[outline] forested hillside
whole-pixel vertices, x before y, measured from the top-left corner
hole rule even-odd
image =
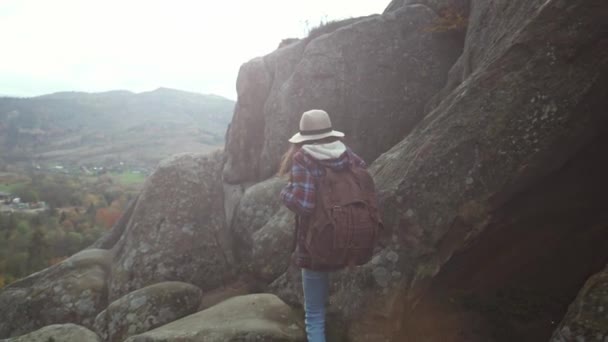
[[[171,154],[186,151],[200,151],[210,150],[222,145],[226,128],[231,119],[234,102],[225,98],[213,95],[205,95],[163,88],[136,94],[128,91],[114,91],[99,93],[65,92],[30,98],[0,98],[0,154],[6,163],[19,161],[56,162],[102,163],[107,160],[127,160],[133,164],[154,166],[159,160]]]

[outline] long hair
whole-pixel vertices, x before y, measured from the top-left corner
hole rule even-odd
[[[297,151],[301,148],[302,144],[290,144],[290,146],[287,151],[283,156],[280,163],[278,174],[278,176],[282,177],[287,176],[290,172],[292,167],[293,161],[293,157]]]

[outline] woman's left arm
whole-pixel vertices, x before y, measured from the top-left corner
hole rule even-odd
[[[315,205],[315,189],[313,177],[309,170],[300,163],[297,158],[294,158],[290,176],[290,181],[282,190],[280,196],[283,203],[292,211],[299,215],[308,215],[313,212]]]

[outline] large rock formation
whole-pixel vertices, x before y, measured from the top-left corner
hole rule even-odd
[[[176,280],[194,284],[205,291],[222,285],[233,276],[233,268],[231,248],[225,225],[222,195],[223,191],[220,179],[221,167],[221,157],[218,153],[208,156],[193,154],[182,154],[161,162],[155,172],[148,178],[127,225],[120,239],[113,248],[115,254],[112,269],[109,299],[114,300],[130,292],[157,282]]]
[[[107,304],[107,283],[112,255],[107,250],[95,249],[88,249],[76,254],[60,263],[9,285],[0,291],[0,338],[22,335],[51,324],[68,323],[76,323],[92,329],[95,317]]]

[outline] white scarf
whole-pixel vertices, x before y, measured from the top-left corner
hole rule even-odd
[[[346,146],[340,141],[334,141],[334,142],[322,144],[316,144],[304,145],[302,148],[304,151],[314,158],[318,160],[324,160],[335,159],[341,156],[346,150]]]

